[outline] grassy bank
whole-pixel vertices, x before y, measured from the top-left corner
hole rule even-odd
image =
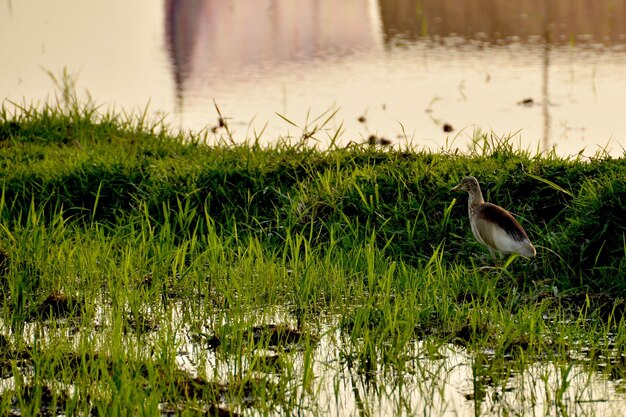
[[[419,374],[421,356],[435,359],[443,346],[460,346],[472,355],[473,402],[480,413],[485,390],[509,385],[512,373],[546,360],[565,373],[575,357],[587,370],[621,378],[626,369],[618,359],[626,346],[624,318],[626,287],[626,160],[603,155],[587,160],[516,151],[508,141],[481,137],[469,153],[406,151],[363,146],[324,150],[289,144],[204,145],[202,136],[172,136],[141,120],[97,115],[90,107],[28,109],[15,118],[6,107],[0,117],[0,245],[4,253],[2,289],[3,376],[13,378],[14,386],[3,391],[2,410],[19,409],[27,416],[41,411],[111,415],[153,415],[159,412],[190,414],[213,413],[290,414],[323,412],[313,400],[320,374],[316,353],[331,334],[339,365],[369,384],[398,385],[406,374]],[[480,179],[485,197],[515,212],[539,251],[536,260],[515,259],[501,268],[480,268],[493,262],[470,234],[465,197],[448,192],[468,173]],[[567,412],[567,405],[558,389],[549,400],[558,411]],[[371,412],[360,396],[354,395],[360,413]],[[422,414],[406,406],[404,414]]]

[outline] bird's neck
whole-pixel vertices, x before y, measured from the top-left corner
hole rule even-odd
[[[484,203],[484,200],[480,188],[475,189],[477,190],[472,190],[469,194],[468,204],[468,208],[471,216],[471,214],[477,206]]]

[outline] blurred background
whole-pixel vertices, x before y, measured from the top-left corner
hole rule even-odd
[[[392,146],[425,146],[432,149],[463,147],[479,132],[513,136],[524,147],[543,150],[555,147],[560,154],[592,153],[606,146],[615,155],[621,155],[626,141],[626,0],[332,0],[132,0],[54,0],[0,0],[0,99],[21,103],[38,103],[55,96],[56,87],[47,71],[60,76],[65,68],[72,77],[81,96],[88,92],[103,110],[147,111],[153,117],[163,117],[173,128],[207,130],[211,139],[220,136],[216,103],[238,142],[260,136],[263,142],[273,142],[279,137],[299,138],[305,128],[310,129],[334,115],[310,142],[325,147],[339,130],[338,145],[367,141],[373,137],[387,139]]]

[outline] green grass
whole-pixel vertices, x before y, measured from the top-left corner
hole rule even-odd
[[[498,390],[524,396],[528,391],[515,385],[516,377],[539,365],[545,370],[527,384],[546,387],[546,413],[572,414],[572,395],[583,395],[587,386],[570,387],[571,375],[582,372],[610,380],[623,378],[626,368],[619,358],[626,347],[625,306],[626,282],[626,160],[602,154],[587,160],[517,150],[506,140],[482,136],[467,154],[385,149],[366,146],[321,150],[300,144],[206,144],[204,135],[173,134],[140,116],[102,115],[90,104],[16,108],[5,104],[0,114],[0,247],[3,251],[0,331],[4,336],[0,370],[14,382],[1,391],[0,412],[19,409],[23,414],[155,415],[166,411],[183,415],[210,413],[299,415],[329,412],[314,400],[329,378],[332,394],[363,414],[376,414],[375,398],[398,414],[440,415],[442,388],[430,381],[455,371],[441,358],[452,346],[472,358],[464,363],[471,392],[465,401],[479,414],[496,403],[503,413],[514,411],[506,402],[491,398]],[[488,252],[471,238],[465,198],[448,191],[469,173],[479,178],[486,198],[515,212],[539,250],[536,260],[515,259],[501,268],[482,268],[491,262]]]

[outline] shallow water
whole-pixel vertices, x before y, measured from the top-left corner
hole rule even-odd
[[[555,147],[560,154],[573,154],[585,148],[588,155],[607,145],[614,155],[621,155],[626,136],[622,107],[626,91],[626,3],[607,0],[571,2],[540,0],[516,2],[473,0],[462,3],[430,0],[305,0],[296,5],[287,0],[261,0],[253,3],[243,0],[148,1],[96,1],[60,0],[56,2],[2,0],[0,12],[0,98],[31,102],[55,95],[55,86],[43,67],[58,76],[65,67],[76,79],[79,93],[88,90],[96,102],[107,107],[139,111],[148,104],[152,115],[166,115],[167,122],[184,129],[211,129],[218,126],[217,103],[237,141],[252,139],[261,132],[261,140],[271,142],[278,136],[299,138],[308,121],[309,130],[336,110],[336,114],[314,138],[326,145],[340,128],[338,145],[365,141],[372,135],[389,139],[395,147],[405,144],[434,148],[463,146],[477,131],[492,132],[499,136],[514,134],[522,146],[542,150]],[[225,135],[222,128],[209,138]],[[297,128],[278,116],[277,112],[293,122]],[[310,121],[325,113],[320,121]]]
[[[453,416],[494,415],[541,416],[564,415],[619,416],[626,405],[623,380],[614,380],[585,366],[584,360],[559,363],[547,361],[535,361],[522,365],[512,360],[508,375],[490,376],[489,365],[494,353],[471,354],[463,348],[452,344],[443,344],[434,352],[425,342],[417,340],[406,349],[407,359],[405,369],[399,370],[392,365],[386,371],[381,361],[372,374],[360,372],[356,363],[346,359],[354,354],[354,346],[349,343],[337,326],[337,318],[328,317],[319,323],[320,327],[312,332],[321,337],[309,358],[313,377],[311,386],[303,387],[305,353],[297,349],[285,350],[285,345],[279,345],[272,351],[262,350],[256,353],[262,356],[270,352],[294,364],[289,369],[289,377],[295,386],[299,415],[386,416]],[[210,349],[206,349],[190,338],[182,346],[179,362],[182,368],[197,376],[197,364],[204,361],[208,363],[206,378],[218,377],[225,381],[234,373],[245,374],[250,362],[242,361],[238,355],[221,355]],[[296,323],[292,316],[281,307],[255,312],[254,326],[285,325],[295,329]],[[181,334],[193,335],[192,329],[181,329]],[[277,410],[276,415],[283,415],[295,410]],[[285,376],[279,371],[272,376],[277,380]],[[247,412],[256,415],[253,407]],[[253,357],[248,350],[246,358]]]
[[[297,321],[287,308],[270,306],[233,317],[229,311],[211,313],[201,301],[171,305],[167,312],[147,308],[144,313],[158,323],[157,327],[139,333],[130,330],[126,337],[129,351],[141,350],[146,359],[162,355],[164,335],[177,350],[176,361],[181,370],[187,372],[191,379],[198,377],[225,386],[232,382],[257,378],[280,387],[278,400],[272,403],[272,392],[266,393],[267,404],[258,410],[258,398],[247,395],[231,397],[225,394],[219,404],[202,404],[202,397],[192,404],[161,404],[164,415],[170,410],[215,406],[244,415],[266,415],[268,404],[273,407],[270,415],[413,416],[551,416],[556,415],[621,416],[626,405],[625,381],[599,371],[603,366],[588,366],[583,346],[580,352],[570,352],[570,360],[512,359],[506,368],[491,367],[495,353],[487,351],[471,353],[461,346],[446,343],[436,346],[427,341],[415,340],[403,350],[403,357],[385,361],[379,356],[368,372],[363,372],[358,359],[359,340],[352,340],[339,325],[339,316],[322,316],[307,323],[307,330],[297,330]],[[51,322],[33,322],[25,326],[24,336],[32,344],[37,337],[44,347],[49,337],[59,337],[58,331],[64,332],[64,319]],[[217,329],[228,324],[246,332],[254,329],[258,337],[237,339],[227,349],[207,343]],[[110,313],[104,307],[95,318],[94,333],[89,336],[95,346],[101,345],[106,357],[109,342],[106,338],[111,326],[106,318]],[[292,341],[270,342],[272,325],[294,330]],[[12,374],[19,369],[26,380],[34,373],[33,365],[27,360],[14,362]],[[0,396],[14,388],[15,380],[10,371],[8,378],[0,380]],[[82,338],[79,333],[67,332],[61,336],[77,343]],[[73,388],[48,380],[51,387],[71,392]],[[262,358],[268,358],[269,367],[258,366]]]

